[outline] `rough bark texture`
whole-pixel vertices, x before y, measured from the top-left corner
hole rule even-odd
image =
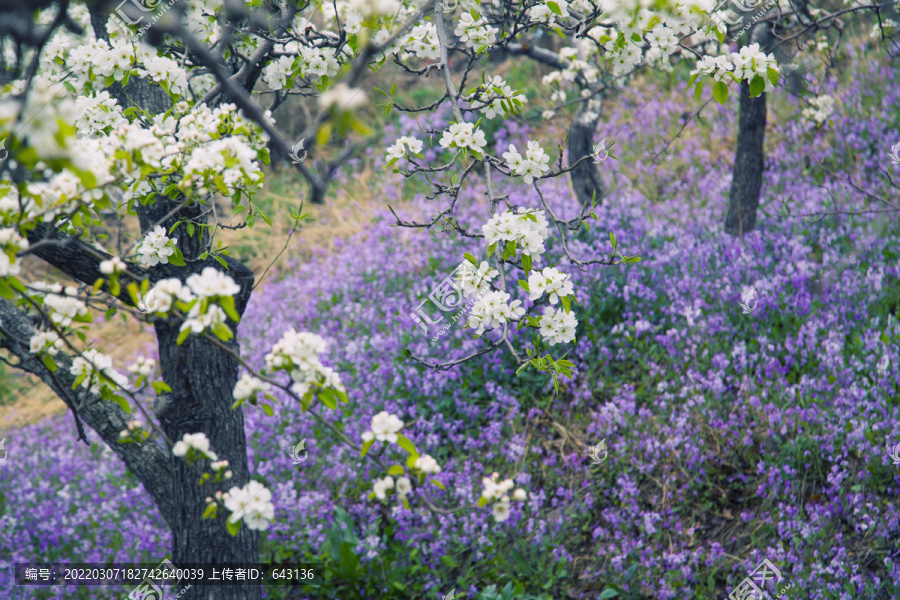
[[[763,146],[766,122],[766,93],[751,99],[749,92],[749,87],[746,82],[742,82],[740,94],[739,127],[733,175],[725,224],[725,232],[734,235],[742,235],[753,230],[756,222],[760,190],[762,185],[764,161]]]
[[[761,188],[763,179],[764,159],[763,149],[766,123],[766,92],[755,98],[750,97],[747,81],[741,83],[737,144],[727,212],[725,222],[725,232],[732,235],[742,235],[750,232],[755,228]],[[760,44],[761,50],[767,52],[772,36],[767,24],[761,23],[750,29],[750,39]]]
[[[569,130],[568,149],[569,164],[573,164],[583,157],[588,156],[593,152],[594,139],[598,118],[590,119],[584,104],[581,104],[574,118]],[[590,205],[595,197],[598,205],[607,192],[595,163],[589,159],[578,164],[570,173],[570,181],[577,198],[582,205]]]
[[[219,484],[198,485],[198,474],[183,459],[172,456],[165,446],[151,442],[140,445],[118,443],[118,435],[132,417],[112,403],[103,401],[83,390],[72,392],[71,358],[61,353],[55,358],[60,370],[52,374],[29,351],[29,339],[36,331],[30,318],[10,302],[0,299],[0,345],[19,359],[18,367],[38,375],[104,440],[138,478],[158,506],[173,535],[173,563],[259,563],[259,535],[242,525],[239,535],[232,537],[226,530],[227,511],[221,511],[217,520],[200,519],[206,506],[205,498],[234,485],[243,487],[250,479],[242,410],[230,410],[239,367],[237,360],[210,342],[192,335],[179,347],[176,342],[181,323],[174,319],[155,322],[163,380],[172,388],[171,393],[158,397],[153,407],[163,431],[174,442],[187,433],[205,432],[219,458],[228,460],[234,477]],[[29,234],[34,254],[78,281],[92,285],[100,275],[98,264],[108,256],[80,241],[60,234],[44,223]],[[131,264],[128,271],[153,282],[172,276],[183,281],[207,267],[225,270],[214,258],[198,259],[209,241],[199,226],[191,238],[182,224],[173,234],[188,266],[158,265],[144,269]],[[181,201],[158,196],[156,203],[147,207],[136,206],[142,232],[146,233],[158,221],[167,230],[178,221],[206,222],[205,207],[195,203],[178,208]],[[172,103],[160,89],[133,78],[125,88],[117,84],[108,90],[123,108],[136,105],[153,113],[164,112]],[[181,600],[260,600],[260,586],[193,586],[187,589]],[[237,312],[242,315],[250,296],[254,274],[238,261],[227,259],[227,272],[242,289],[234,301]],[[92,25],[98,37],[107,39],[104,15],[92,12]],[[233,339],[225,345],[238,352],[238,343]],[[128,293],[122,293],[119,300],[131,305]],[[234,332],[237,323],[228,322]],[[204,470],[208,462],[199,461]]]

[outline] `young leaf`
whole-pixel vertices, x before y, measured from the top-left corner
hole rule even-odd
[[[724,82],[720,81],[714,85],[713,90],[713,95],[716,101],[723,105],[724,105],[727,100],[729,93],[728,86]]]
[[[408,439],[402,435],[398,434],[398,445],[410,454],[414,454],[418,452],[417,451],[414,444]]]
[[[760,75],[755,75],[752,79],[749,86],[750,96],[752,98],[760,96],[764,92],[765,86],[765,81]]]
[[[42,361],[45,366],[48,370],[52,372],[57,372],[58,368],[52,357],[48,354],[45,353],[42,357]]]
[[[432,483],[440,488],[440,489],[445,490],[446,490],[445,486],[439,481],[435,479],[434,479],[430,481]]]
[[[388,474],[393,476],[396,475],[402,475],[404,472],[404,468],[400,465],[392,465],[388,470]]]
[[[240,530],[241,522],[233,523],[230,518],[226,521],[228,533],[233,536],[236,536]]]
[[[374,440],[370,440],[363,443],[362,446],[361,456],[364,458],[374,443]]]
[[[477,266],[478,264],[475,258],[472,254],[468,253],[464,253],[464,257],[470,262],[474,265]]]

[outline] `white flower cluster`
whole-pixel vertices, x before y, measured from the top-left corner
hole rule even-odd
[[[223,496],[225,507],[232,513],[229,517],[229,522],[236,523],[242,520],[252,530],[266,531],[270,522],[274,520],[274,506],[271,501],[273,495],[264,485],[252,479],[248,484],[241,488],[234,486]]]
[[[492,508],[492,512],[496,522],[502,522],[507,520],[510,515],[510,499],[507,492],[514,487],[514,482],[510,478],[499,482],[499,474],[495,472],[491,477],[484,477],[482,481],[483,489],[481,497],[488,502],[497,501]],[[513,499],[519,501],[523,501],[527,499],[527,494],[522,488],[514,490]]]
[[[541,23],[552,27],[556,22],[556,18],[564,18],[569,16],[568,7],[568,2],[565,0],[546,0],[541,4],[537,4],[529,9],[528,14],[532,23]],[[555,4],[554,9],[549,6],[550,2]]]
[[[730,75],[734,66],[726,56],[719,56],[715,57],[705,56],[697,62],[696,69],[692,70],[690,74],[692,76],[696,75],[711,78],[718,82],[723,81],[727,82],[731,80]]]
[[[651,46],[647,51],[645,57],[646,63],[655,64],[664,69],[671,71],[672,69],[668,59],[677,50],[679,39],[674,30],[666,25],[659,23],[643,36]]]
[[[118,257],[115,256],[108,260],[101,261],[99,265],[99,269],[102,274],[107,275],[123,272],[127,270],[127,264]]]
[[[510,297],[509,293],[500,291],[489,291],[476,301],[470,312],[468,322],[469,327],[476,329],[476,335],[480,335],[487,329],[498,328],[508,322],[519,319],[525,313],[525,309],[521,307],[521,301],[517,300],[509,302]]]
[[[300,69],[302,74],[306,77],[314,76],[319,77],[333,77],[337,75],[340,65],[332,48],[322,48],[305,46],[301,46],[299,50],[301,61]]]
[[[179,279],[173,278],[158,281],[152,289],[147,294],[144,298],[144,303],[148,311],[166,313],[171,310],[176,300],[186,303],[189,303],[195,299],[189,288],[182,283]]]
[[[516,175],[524,177],[526,184],[531,185],[535,177],[540,178],[549,171],[549,157],[540,146],[537,141],[529,141],[527,144],[527,150],[524,158],[519,153],[513,144],[509,144],[509,151],[502,154],[507,164]]]
[[[411,155],[419,154],[423,148],[423,142],[414,137],[402,136],[397,140],[395,144],[387,148],[387,154],[390,160],[398,160],[406,156],[407,150]]]
[[[48,355],[55,356],[59,350],[63,350],[64,342],[55,332],[50,331],[48,332],[39,332],[31,337],[29,342],[31,354],[37,354],[46,351]]]
[[[828,95],[820,95],[810,101],[812,106],[803,108],[802,115],[807,122],[814,121],[816,125],[821,125],[827,121],[834,111],[835,103],[834,98]]]
[[[201,305],[198,303],[191,307],[185,320],[180,327],[180,332],[189,331],[196,336],[206,331],[214,331],[221,325],[225,327],[230,331],[226,323],[227,315],[220,306],[213,304],[208,305],[206,312],[200,313]]]
[[[532,271],[528,279],[529,294],[532,301],[539,299],[544,293],[548,293],[550,303],[554,305],[558,302],[559,298],[573,294],[573,286],[571,282],[571,276],[562,272],[555,268],[547,267],[542,272]]]
[[[107,134],[123,125],[127,122],[115,98],[111,97],[108,91],[104,90],[96,95],[80,95],[76,100],[76,108],[79,113],[75,125],[81,135],[88,136],[96,134]]]
[[[376,479],[373,484],[373,493],[374,497],[381,501],[385,500],[390,489],[396,489],[398,498],[401,502],[405,501],[407,496],[412,491],[411,480],[405,476],[399,477],[396,482],[396,488],[393,477],[389,476],[382,479]]]
[[[109,381],[101,381],[100,375],[113,382],[115,386],[124,388],[127,384],[127,380],[124,375],[112,368],[112,358],[101,353],[94,349],[89,349],[74,359],[70,368],[70,373],[77,377],[85,375],[85,379],[81,382],[81,387],[87,389],[94,394],[100,393],[101,388],[110,389]]]
[[[50,310],[50,318],[52,322],[62,327],[69,327],[75,318],[87,315],[89,311],[84,303],[76,298],[54,294],[48,294],[44,299],[44,306]]]
[[[0,276],[9,276],[18,274],[21,270],[21,266],[15,258],[16,253],[29,247],[29,243],[26,239],[19,235],[15,228],[4,228],[0,230]],[[10,254],[13,255],[11,259]]]
[[[376,498],[380,500],[385,500],[386,498],[387,491],[394,487],[394,482],[393,477],[389,476],[382,479],[376,479],[373,485],[373,492]]]
[[[212,267],[205,267],[200,274],[193,274],[186,279],[186,284],[196,296],[201,298],[232,297],[240,292],[240,286],[236,284],[232,278],[224,273]]]
[[[148,232],[137,250],[138,257],[141,263],[145,265],[152,266],[159,264],[168,264],[170,256],[175,255],[175,245],[177,242],[177,238],[171,238],[167,237],[165,229],[161,226],[156,226],[152,231]]]
[[[611,60],[612,71],[614,76],[623,76],[632,72],[642,60],[643,56],[643,52],[642,48],[632,42],[626,37],[624,46],[619,49],[617,39],[610,40],[604,43],[607,55]]]
[[[488,244],[513,241],[524,253],[534,258],[544,253],[544,243],[549,233],[549,224],[544,215],[544,211],[520,207],[517,214],[510,211],[496,214],[483,226],[482,230]]]
[[[417,25],[403,38],[402,45],[404,50],[415,55],[424,60],[437,60],[440,56],[439,42],[435,25],[432,23],[423,23]]]
[[[243,374],[235,386],[233,392],[233,397],[235,401],[244,401],[252,397],[255,397],[258,392],[267,393],[271,390],[271,384],[263,381],[258,378],[248,374]]]
[[[192,434],[184,434],[182,440],[175,443],[172,450],[173,455],[178,456],[187,456],[191,450],[195,454],[213,461],[218,461],[218,456],[210,448],[210,441],[203,432]]]
[[[437,462],[428,454],[419,456],[414,462],[413,468],[426,475],[432,475],[440,473],[441,469]]]
[[[575,339],[575,329],[578,322],[574,314],[561,309],[554,309],[546,306],[543,315],[540,320],[540,334],[549,345],[552,346],[558,343],[568,343]]]
[[[337,106],[338,110],[345,111],[349,111],[360,107],[366,103],[368,96],[362,89],[356,88],[350,88],[346,83],[339,83],[327,89],[318,99],[319,108],[327,109],[333,106]]]
[[[178,186],[184,191],[195,190],[201,197],[210,193],[209,185],[219,178],[224,182],[225,190],[219,190],[232,197],[239,190],[251,190],[262,186],[262,177],[255,151],[242,139],[233,136],[215,140],[207,144],[196,147],[191,153],[184,166],[184,177]]]
[[[881,19],[880,26],[878,22],[874,24],[870,33],[870,37],[880,40],[882,37],[882,29],[885,36],[890,37],[897,29],[897,23],[893,20],[889,18],[885,18]]]
[[[730,59],[734,66],[734,75],[739,81],[745,79],[749,81],[756,75],[760,76],[765,82],[765,91],[770,91],[774,86],[768,76],[768,70],[772,69],[777,72],[779,71],[774,55],[771,53],[767,55],[760,51],[758,42],[740,49],[740,53],[732,53]]]
[[[458,282],[467,298],[477,294],[482,294],[488,292],[491,288],[490,283],[493,278],[499,275],[499,271],[491,267],[486,261],[482,261],[477,269],[470,261],[466,260],[462,262],[458,271]]]
[[[504,79],[499,76],[486,77],[485,81],[479,85],[465,98],[469,103],[471,109],[482,112],[489,120],[499,116],[506,116],[518,112],[527,101],[527,97],[522,92],[514,92]]]
[[[498,29],[489,25],[484,17],[480,17],[476,20],[470,12],[466,11],[461,14],[459,22],[454,32],[466,46],[475,49],[477,52],[485,48],[493,45],[496,41],[496,36]]]
[[[464,122],[452,124],[448,130],[443,133],[439,144],[444,148],[468,148],[477,156],[481,155],[486,144],[486,140],[484,132],[480,129],[476,129],[473,123]]]
[[[187,72],[173,59],[163,56],[154,55],[145,57],[143,61],[144,69],[138,69],[138,74],[152,79],[173,95],[182,96],[187,92],[188,88]]]
[[[264,66],[262,74],[262,79],[266,86],[271,90],[276,91],[284,89],[288,86],[288,78],[292,76],[293,72],[293,64],[295,59],[290,56],[281,56]]]
[[[386,411],[383,411],[372,417],[371,430],[365,432],[361,435],[361,439],[365,442],[376,440],[383,442],[396,443],[398,439],[398,435],[405,423],[396,416],[391,414]]]
[[[332,368],[323,366],[318,356],[326,350],[327,344],[323,338],[313,333],[307,332],[298,333],[291,327],[273,347],[271,352],[265,356],[266,369],[288,371],[294,383],[291,388],[298,396],[303,396],[309,392],[313,384],[326,388],[331,388],[342,392],[346,392],[339,376]]]
[[[156,360],[151,358],[147,358],[143,356],[138,356],[135,363],[128,366],[127,369],[130,373],[143,377],[150,377],[154,372],[156,365]]]

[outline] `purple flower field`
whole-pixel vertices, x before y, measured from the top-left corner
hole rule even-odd
[[[381,410],[415,424],[403,433],[440,463],[443,489],[426,485],[409,496],[410,509],[367,499],[378,471],[281,395],[273,417],[244,405],[251,473],[272,491],[277,518],[263,536],[263,561],[319,562],[329,584],[288,595],[289,588],[266,588],[266,598],[438,598],[454,589],[467,598],[722,599],[765,558],[792,584],[784,598],[816,600],[900,597],[900,471],[888,454],[900,440],[900,233],[895,214],[839,214],[863,209],[863,195],[825,170],[844,173],[871,192],[888,196],[889,149],[900,139],[900,84],[895,70],[857,50],[852,54],[856,87],[845,87],[834,79],[815,83],[839,100],[831,123],[813,131],[798,117],[803,105],[784,92],[771,93],[760,223],[742,239],[722,233],[734,148],[736,103],[710,104],[666,152],[661,152],[682,126],[681,115],[701,105],[679,86],[629,92],[606,105],[596,137],[616,137],[615,155],[601,166],[610,190],[588,232],[569,245],[579,257],[608,255],[610,230],[624,253],[643,257],[637,264],[571,270],[578,306],[577,340],[558,351],[575,364],[574,380],[561,378],[558,395],[548,374],[516,370],[506,352],[491,353],[447,371],[431,372],[405,355],[454,360],[483,347],[459,321],[435,342],[416,328],[408,313],[458,264],[463,252],[481,253],[480,241],[396,228],[387,203],[407,218],[429,219],[442,208],[416,196],[404,179],[384,168],[383,148],[373,148],[370,160],[385,174],[373,189],[385,206],[371,227],[310,261],[290,259],[255,292],[238,331],[243,359],[258,368],[286,328],[315,332],[329,341],[325,362],[340,372],[353,409],[322,414],[355,443]],[[92,431],[90,447],[76,442],[71,413],[30,426],[16,437],[18,466],[0,465],[0,558],[4,562],[157,562],[171,553],[169,534],[150,497]],[[496,471],[528,491],[528,501],[513,504],[508,521],[495,523],[490,508],[453,510],[478,501],[482,477]],[[14,586],[10,568],[0,569],[0,599],[107,599],[127,597],[127,590],[99,587],[73,589]],[[556,215],[573,218],[580,208],[563,179],[542,188]],[[456,216],[473,229],[489,218],[483,196],[460,196]],[[497,153],[537,135],[521,122],[493,133]],[[536,192],[518,183],[498,183],[513,204],[538,207]],[[593,466],[585,449],[605,438],[609,458]],[[759,305],[747,315],[740,306],[742,288],[756,289]],[[292,465],[290,446],[305,438],[309,460]],[[416,132],[415,122],[405,118],[385,139]],[[551,239],[545,259],[552,265],[562,256]],[[404,454],[388,446],[385,462],[403,462]],[[434,514],[421,499],[422,493],[448,514]],[[566,135],[544,128],[545,142]]]

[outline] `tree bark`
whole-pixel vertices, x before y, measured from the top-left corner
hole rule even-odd
[[[569,129],[568,150],[568,158],[570,166],[583,157],[592,154],[594,142],[593,138],[599,118],[590,119],[585,103],[581,103]],[[589,159],[578,164],[569,174],[572,187],[580,204],[590,206],[595,197],[598,206],[607,191],[595,163]]]
[[[764,169],[764,155],[763,151],[766,121],[766,92],[754,98],[750,97],[747,81],[742,81],[740,88],[738,135],[728,206],[725,222],[725,232],[731,235],[741,236],[755,229]],[[767,53],[773,39],[769,24],[761,22],[751,28],[749,37],[752,42],[760,44],[760,50]]]
[[[753,230],[756,223],[760,192],[763,176],[764,161],[763,148],[766,120],[766,93],[754,98],[750,97],[749,86],[744,80],[741,84],[739,114],[739,127],[731,188],[725,224],[725,232],[732,235],[743,235]]]

